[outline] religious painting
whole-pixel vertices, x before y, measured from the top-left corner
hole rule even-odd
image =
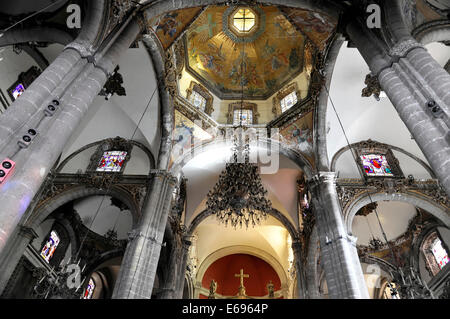
[[[108,152],[104,152],[96,170],[96,171],[101,172],[120,172],[124,163],[127,153],[128,152],[122,151],[106,151]]]
[[[364,170],[365,174],[368,176],[394,176],[385,155],[379,154],[364,154],[360,156]]]
[[[280,142],[284,143],[303,154],[313,165],[314,163],[313,138],[313,112],[311,111],[303,115],[284,127],[280,128],[280,136],[279,134]]]
[[[60,239],[58,235],[55,231],[51,231],[50,235],[46,243],[42,249],[40,254],[43,259],[49,264],[50,260],[53,256],[56,249],[60,242]]]
[[[188,24],[195,18],[202,8],[200,7],[193,7],[195,8],[190,8],[172,11],[152,18],[148,20],[148,24],[156,34],[161,43],[165,51],[183,31]]]
[[[89,282],[84,294],[83,299],[92,299],[92,296],[95,288],[95,284],[92,278],[91,279],[90,277]]]
[[[305,38],[286,18],[282,12],[275,6],[251,6],[258,23],[253,26],[251,32],[236,35],[229,24],[233,23],[232,14],[237,11],[238,7],[210,6],[199,15],[188,30],[185,36],[186,58],[186,70],[205,85],[210,91],[221,99],[236,99],[241,97],[243,93],[251,99],[267,99],[289,82],[292,78],[303,72],[303,57]]]
[[[324,49],[326,45],[328,40],[331,36],[338,22],[333,18],[325,14],[312,11],[299,9],[289,8],[283,8],[282,10],[291,21],[309,37],[320,50]]]
[[[175,161],[184,154],[191,151],[195,144],[200,143],[211,140],[214,136],[203,129],[202,130],[201,123],[195,123],[179,111],[175,110],[175,127],[173,131],[172,144],[173,142],[172,155],[172,161]]]

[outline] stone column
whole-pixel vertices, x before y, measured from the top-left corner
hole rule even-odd
[[[310,183],[311,189],[314,195],[313,200],[314,207],[321,251],[321,258],[326,277],[330,298],[360,299],[369,297],[362,270],[358,257],[356,247],[356,238],[349,236],[346,231],[344,226],[343,219],[336,189],[334,172],[320,172]]]
[[[394,41],[398,41],[390,48],[372,33],[362,22],[352,21],[346,28],[348,35],[356,46],[367,63],[373,75],[377,76],[380,84],[425,156],[446,192],[450,197],[450,80],[450,76],[430,55],[424,47],[412,38],[405,36],[404,32],[400,33]]]
[[[178,264],[177,278],[176,279],[175,288],[174,299],[182,299],[183,297],[184,286],[185,282],[185,278],[187,262],[189,255],[189,250],[192,244],[191,239],[189,236],[184,236],[186,237],[183,237],[180,257],[180,261]]]
[[[297,274],[297,281],[299,293],[299,298],[302,299],[307,299],[306,277],[305,276],[304,268],[302,264],[302,245],[301,241],[297,239],[298,240],[293,240],[292,245],[293,252],[294,256],[295,267]]]
[[[178,244],[176,240],[170,254],[169,260],[167,266],[167,271],[165,271],[165,275],[164,282],[161,284],[162,288],[162,292],[159,294],[158,299],[173,299],[176,292],[175,288],[178,271],[178,266],[180,254],[180,247],[176,244]]]
[[[14,241],[12,249],[9,250],[7,255],[0,262],[0,269],[3,269],[0,273],[0,296],[6,287],[9,280],[21,258],[23,255],[26,248],[34,239],[38,237],[36,233],[32,228],[21,226],[14,237]]]
[[[64,92],[60,99],[60,111],[51,117],[43,116],[43,110],[39,112],[42,116],[37,129],[38,134],[32,144],[26,149],[19,149],[15,141],[21,138],[20,131],[15,135],[15,139],[11,140],[0,152],[0,158],[16,154],[13,159],[16,163],[15,171],[9,180],[0,185],[0,189],[2,202],[0,208],[0,256],[7,241],[32,199],[38,191],[47,174],[61,153],[66,143],[83,118],[92,102],[106,82],[108,75],[112,73],[119,60],[136,38],[140,31],[137,21],[128,19],[126,27],[117,37],[112,45],[95,63],[87,63],[81,72]],[[32,102],[34,93],[30,93]]]
[[[130,234],[130,239],[123,260],[118,278],[116,282],[113,294],[113,299],[150,299],[152,293],[165,227],[171,207],[171,199],[174,188],[176,184],[176,179],[167,172],[162,170],[155,173],[152,184],[152,188],[147,199],[147,203],[139,224]]]

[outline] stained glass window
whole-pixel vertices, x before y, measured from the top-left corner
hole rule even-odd
[[[83,299],[92,299],[92,296],[95,288],[95,284],[92,278],[90,278],[89,282],[84,294]]]
[[[436,238],[432,245],[431,249],[434,256],[440,268],[440,269],[444,268],[447,263],[449,262],[449,258],[448,254],[446,250],[443,246],[441,240],[438,238]]]
[[[284,112],[290,108],[297,103],[297,95],[295,91],[292,92],[284,97],[280,102],[280,104],[282,112]]]
[[[60,239],[58,235],[55,231],[51,231],[49,238],[44,246],[41,251],[41,256],[48,264],[52,257],[60,241]]]
[[[23,85],[24,84],[19,83],[12,91],[12,94],[14,98],[14,100],[18,98],[18,97],[24,93],[25,89]]]
[[[255,15],[250,9],[246,8],[242,8],[237,11],[233,17],[233,25],[241,32],[248,32],[255,24]]]
[[[127,153],[128,152],[122,151],[108,151],[103,153],[103,155],[100,161],[96,170],[96,171],[109,172],[120,172],[121,169],[125,160]]]
[[[240,119],[242,119],[242,125],[249,125],[253,124],[253,114],[252,110],[246,109],[237,109],[239,110],[234,110],[233,123],[235,125],[239,125],[240,123]]]
[[[377,154],[365,154],[360,156],[361,158],[365,173],[368,176],[394,176],[390,168],[385,155]]]
[[[202,110],[204,110],[206,105],[206,100],[204,97],[194,90],[193,90],[189,98],[190,102],[196,107]]]

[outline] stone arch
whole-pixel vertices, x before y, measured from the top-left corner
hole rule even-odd
[[[303,170],[307,178],[312,178],[313,174],[313,168],[307,159],[300,153],[273,139],[258,139],[257,144],[258,148],[262,149],[265,151],[271,151],[272,147],[276,150],[278,150],[278,154],[281,154],[287,157]],[[200,154],[213,149],[230,147],[225,139],[221,138],[214,141],[195,146],[191,152],[187,152],[173,164],[170,170],[175,176],[178,176],[185,165],[196,156]]]
[[[328,94],[335,65],[341,47],[344,42],[344,38],[339,35],[335,35],[326,53],[326,61],[324,69],[324,84],[320,92],[317,102],[316,112],[314,112],[314,139],[316,162],[318,166],[318,170],[328,171],[329,166],[329,162],[327,149],[326,118],[329,96],[328,98]]]
[[[298,237],[298,233],[295,227],[289,220],[289,219],[276,209],[271,209],[273,210],[269,212],[270,215],[282,223],[283,225],[288,231],[293,241],[297,239]],[[192,222],[190,224],[187,230],[187,236],[193,236],[195,230],[203,220],[212,215],[212,213],[206,210],[204,210],[194,218]]]
[[[376,193],[374,194],[364,193],[355,198],[347,207],[343,212],[345,225],[348,233],[351,235],[353,219],[357,212],[363,207],[372,202],[383,201],[389,200],[390,201],[399,201],[408,203],[425,210],[444,223],[448,228],[450,225],[450,211],[446,208],[434,202],[422,195],[403,192],[401,193],[394,193],[390,194],[386,193]]]
[[[206,271],[212,263],[221,258],[233,254],[246,254],[254,256],[259,258],[263,260],[269,264],[275,271],[280,279],[281,283],[281,289],[283,292],[283,296],[286,300],[288,291],[288,279],[286,274],[281,264],[277,260],[277,259],[270,254],[262,250],[249,246],[239,245],[234,246],[230,246],[219,249],[207,256],[199,267],[196,276],[196,284],[201,284],[201,281]],[[198,298],[198,292],[196,292],[195,297]]]
[[[434,42],[441,42],[450,40],[450,20],[436,20],[438,21],[433,21],[425,23],[417,27],[412,31],[412,35],[416,40],[424,45]]]
[[[418,163],[429,173],[432,178],[436,178],[436,177],[433,171],[429,165],[425,162],[413,154],[399,147],[384,143],[382,143],[375,141],[371,141],[377,144],[383,145],[383,147],[389,148],[389,149],[397,151],[409,157]],[[347,151],[348,151],[359,144],[363,142],[363,141],[359,142],[358,142],[347,145],[338,150],[333,156],[330,168],[331,171],[335,171],[337,160]]]
[[[108,139],[103,139],[92,143],[90,143],[80,148],[72,153],[68,156],[61,162],[59,164],[56,169],[56,173],[61,172],[61,171],[65,166],[68,163],[77,155],[86,150],[92,147],[94,147],[103,143]],[[141,143],[137,141],[132,140],[128,140],[126,141],[130,144],[138,147],[145,152],[148,158],[150,165],[150,170],[154,168],[155,168],[155,159],[153,154],[150,149],[149,149],[144,145]]]
[[[140,209],[134,202],[130,195],[114,187],[108,190],[95,188],[82,185],[70,189],[57,195],[33,211],[28,218],[24,221],[23,226],[34,228],[41,224],[54,210],[71,201],[95,195],[107,195],[118,198],[128,206],[132,215],[133,224],[133,228],[136,226],[140,215]]]

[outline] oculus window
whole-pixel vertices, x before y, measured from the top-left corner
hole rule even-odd
[[[255,25],[256,21],[256,17],[254,12],[248,8],[239,8],[233,16],[232,21],[233,19],[233,26],[240,32],[249,32]]]

